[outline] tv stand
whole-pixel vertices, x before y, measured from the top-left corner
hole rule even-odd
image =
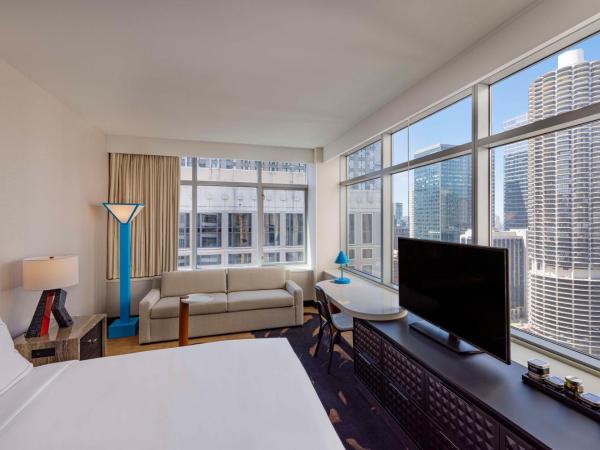
[[[600,430],[598,422],[524,383],[521,377],[528,369],[515,362],[508,365],[485,353],[465,357],[412,330],[419,329],[420,319],[409,312],[404,319],[382,322],[354,319],[353,341],[355,374],[369,399],[378,402],[387,416],[399,425],[403,448],[426,450],[572,450],[599,450]]]
[[[456,336],[443,330],[436,326],[426,321],[418,321],[410,324],[410,328],[411,328],[439,343],[449,349],[457,353],[466,355],[483,353],[482,351],[460,339]]]

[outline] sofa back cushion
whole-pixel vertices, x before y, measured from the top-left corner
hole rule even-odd
[[[228,271],[228,292],[232,292],[256,290],[284,289],[286,282],[286,270],[282,267],[262,267],[258,268],[230,268]]]
[[[226,273],[225,269],[209,269],[207,270],[166,272],[162,274],[161,287],[161,297],[173,297],[197,293],[207,293],[226,292]]]

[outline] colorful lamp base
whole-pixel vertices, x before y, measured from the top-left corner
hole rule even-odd
[[[137,334],[139,321],[138,317],[133,317],[135,318],[130,318],[126,321],[119,318],[115,320],[109,325],[108,330],[108,338],[110,339],[126,337],[134,336]]]
[[[349,278],[343,277],[341,277],[336,279],[333,281],[337,284],[350,284],[351,280]]]

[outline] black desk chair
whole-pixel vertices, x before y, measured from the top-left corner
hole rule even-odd
[[[329,359],[327,372],[330,373],[334,346],[339,339],[340,333],[353,330],[353,321],[352,317],[342,313],[331,314],[326,294],[321,287],[315,285],[316,297],[316,301],[319,314],[319,321],[320,321],[317,345],[315,349],[314,357],[317,356],[323,333],[325,328],[328,327],[330,335],[329,350]]]

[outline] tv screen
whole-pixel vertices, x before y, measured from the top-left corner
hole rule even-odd
[[[428,322],[509,364],[510,360],[508,300],[508,250],[499,248],[447,243],[415,239],[398,238],[398,285],[400,305]]]

